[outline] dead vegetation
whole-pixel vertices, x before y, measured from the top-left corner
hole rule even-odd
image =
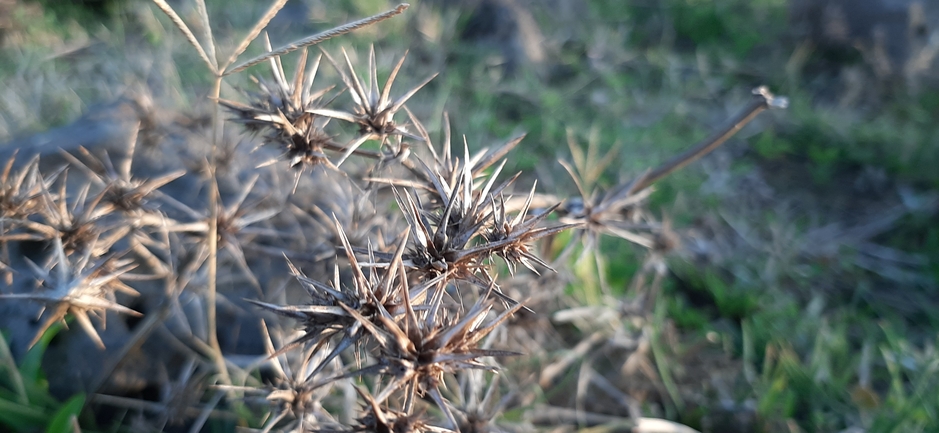
[[[95,346],[104,347],[101,365],[74,368],[83,381],[71,390],[89,392],[88,412],[126,412],[134,429],[198,429],[210,418],[224,426],[281,431],[521,431],[582,428],[686,431],[671,421],[712,397],[688,394],[708,377],[718,390],[746,365],[705,344],[689,343],[666,316],[662,299],[669,263],[665,258],[681,245],[672,223],[647,210],[653,183],[718,146],[762,110],[785,102],[758,88],[751,103],[710,137],[659,167],[606,188],[597,185],[612,155],[601,155],[594,140],[583,150],[570,133],[571,160],[562,162],[579,196],[567,196],[553,179],[505,171],[530,139],[513,138],[481,151],[472,132],[453,138],[445,112],[423,117],[405,106],[435,75],[406,76],[413,55],[318,46],[328,38],[403,13],[405,6],[274,49],[263,29],[285,2],[276,2],[230,53],[215,43],[205,6],[196,0],[191,13],[171,19],[192,45],[213,86],[213,116],[191,120],[184,140],[177,131],[135,123],[112,155],[76,148],[63,157],[13,158],[4,172],[1,272],[10,282],[3,301],[23,321],[43,307],[42,324],[29,331],[34,343],[52,323],[73,316]],[[773,250],[773,259],[794,261],[838,254],[814,248],[813,243],[856,246],[865,256],[892,255],[896,267],[868,259],[874,271],[896,279],[914,258],[879,248],[870,240],[910,212],[907,207],[849,228],[831,227],[815,232],[799,251]],[[612,291],[604,246],[630,243],[643,249],[625,297]],[[746,221],[726,220],[739,235],[728,243],[768,235]],[[598,279],[587,306],[570,301],[571,285],[589,284]],[[251,74],[251,83],[232,92],[225,80]],[[771,228],[773,239],[753,241],[752,245],[778,245],[788,235]],[[692,236],[684,251],[714,252]],[[239,56],[257,45],[262,53],[242,62]],[[30,342],[13,339],[14,350],[23,352]],[[786,275],[765,273],[766,283]],[[66,334],[71,346],[83,336]],[[226,127],[225,118],[245,129]],[[172,17],[170,5],[157,2]]]

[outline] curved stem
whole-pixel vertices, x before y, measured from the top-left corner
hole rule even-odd
[[[784,108],[788,103],[787,98],[773,96],[764,85],[753,90],[753,97],[750,103],[737,114],[730,119],[719,129],[681,154],[677,155],[637,180],[629,190],[629,194],[641,191],[657,181],[682,168],[714,150],[738,132],[747,124],[763,111],[769,108]]]

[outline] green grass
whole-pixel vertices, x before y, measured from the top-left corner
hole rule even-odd
[[[30,349],[18,366],[10,352],[5,336],[0,335],[0,427],[19,432],[43,431],[51,433],[65,433],[74,431],[73,423],[80,415],[85,403],[85,397],[82,393],[74,395],[65,402],[59,402],[49,394],[48,383],[41,369],[41,364],[45,349],[61,327],[53,326],[40,339],[34,347]],[[85,419],[82,424],[90,426],[89,420]]]

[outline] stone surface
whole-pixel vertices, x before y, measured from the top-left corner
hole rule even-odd
[[[821,47],[857,48],[880,78],[903,77],[909,79],[936,78],[937,54],[939,50],[939,2],[922,0],[792,0],[791,17],[794,25],[803,27],[811,38]]]

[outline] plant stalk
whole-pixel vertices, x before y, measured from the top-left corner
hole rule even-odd
[[[210,212],[209,221],[208,246],[209,253],[208,260],[207,292],[206,301],[206,317],[208,329],[208,343],[212,350],[215,364],[223,384],[230,385],[232,384],[222,352],[219,344],[217,332],[217,283],[218,227],[219,205],[219,193],[217,179],[217,163],[219,142],[221,138],[223,125],[219,122],[219,100],[222,75],[216,74],[210,98],[213,102],[212,121],[212,145],[209,164],[209,208]]]
[[[681,154],[677,155],[637,180],[630,189],[630,194],[641,191],[661,179],[693,162],[717,148],[738,132],[764,110],[771,108],[785,108],[788,104],[787,98],[773,96],[764,85],[753,90],[753,97],[750,103],[737,114],[730,119],[719,129]]]

